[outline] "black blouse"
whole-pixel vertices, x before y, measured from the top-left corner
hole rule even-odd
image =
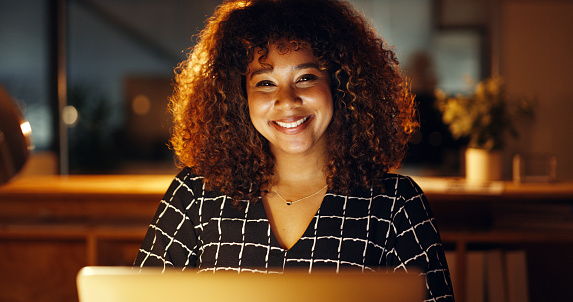
[[[188,169],[184,169],[175,178],[161,202],[150,226],[135,262],[136,266],[152,266],[194,268],[202,272],[222,270],[244,272],[280,273],[293,268],[311,271],[315,268],[336,270],[355,269],[366,271],[406,271],[411,267],[422,270],[426,276],[429,301],[453,301],[452,287],[445,257],[436,223],[424,194],[411,178],[389,173],[378,190],[354,190],[350,197],[327,192],[320,207],[300,240],[289,251],[280,247],[270,227],[262,202],[248,203],[240,210],[233,206],[227,196],[204,190],[203,178],[195,175]]]

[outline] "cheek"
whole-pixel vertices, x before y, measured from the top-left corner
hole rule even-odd
[[[334,117],[334,112],[333,108],[332,103],[331,103],[328,114],[329,114],[328,118],[327,119],[327,123],[326,121],[327,126],[325,127],[330,127],[328,126],[332,123],[333,115]]]
[[[251,97],[249,97],[248,100],[249,115],[252,123],[257,127],[257,123],[261,123],[263,119],[265,119],[266,114],[268,105],[264,101],[259,98]]]
[[[332,118],[334,113],[334,109],[333,100],[331,99],[328,106],[329,106],[329,113],[330,117],[329,118],[329,123]]]
[[[332,119],[334,109],[334,105],[332,95],[330,91],[330,89],[326,89],[322,91],[322,96],[321,98],[322,102],[321,106],[325,112],[328,117],[330,123],[330,121],[331,117]]]

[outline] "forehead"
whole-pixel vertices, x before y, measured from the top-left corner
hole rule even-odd
[[[254,55],[253,59],[249,64],[250,69],[254,67],[259,68],[265,68],[272,69],[277,65],[295,65],[307,63],[318,63],[318,59],[314,54],[312,49],[309,45],[305,45],[289,43],[275,43],[270,45],[266,48],[261,48],[259,47],[254,49]]]

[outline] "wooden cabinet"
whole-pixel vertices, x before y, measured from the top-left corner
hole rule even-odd
[[[132,265],[146,230],[159,203],[173,176],[140,175],[134,176],[109,175],[105,176],[31,177],[16,180],[0,188],[0,301],[78,301],[75,279],[79,269],[87,265]]]
[[[131,265],[158,204],[173,178],[169,175],[101,175],[97,176],[49,176],[20,178],[0,187],[0,301],[77,301],[75,278],[80,268],[87,265]],[[500,183],[491,188],[467,188],[443,179],[416,179],[425,191],[437,220],[445,246],[456,253],[456,301],[463,301],[465,270],[465,261],[468,251],[487,247],[525,249],[528,254],[530,301],[550,301],[549,297],[558,297],[563,290],[554,288],[572,280],[565,273],[573,264],[570,256],[573,252],[573,234],[572,229],[573,183],[516,185],[511,183]],[[553,296],[545,291],[552,291]]]
[[[525,251],[526,256],[528,288],[523,289],[528,291],[529,301],[563,301],[570,297],[569,284],[573,284],[573,278],[570,271],[573,266],[573,225],[573,182],[515,184],[511,182],[500,182],[484,188],[464,187],[463,181],[447,179],[422,179],[418,181],[427,195],[441,232],[442,240],[447,248],[455,252],[455,263],[449,264],[456,267],[454,284],[457,302],[465,301],[468,253],[479,251],[503,250],[508,251]]]

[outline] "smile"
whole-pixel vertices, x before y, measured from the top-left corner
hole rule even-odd
[[[281,127],[286,128],[294,128],[302,124],[307,121],[310,117],[311,116],[307,116],[305,117],[300,119],[294,122],[288,123],[281,122],[277,121],[274,121],[274,123]]]

